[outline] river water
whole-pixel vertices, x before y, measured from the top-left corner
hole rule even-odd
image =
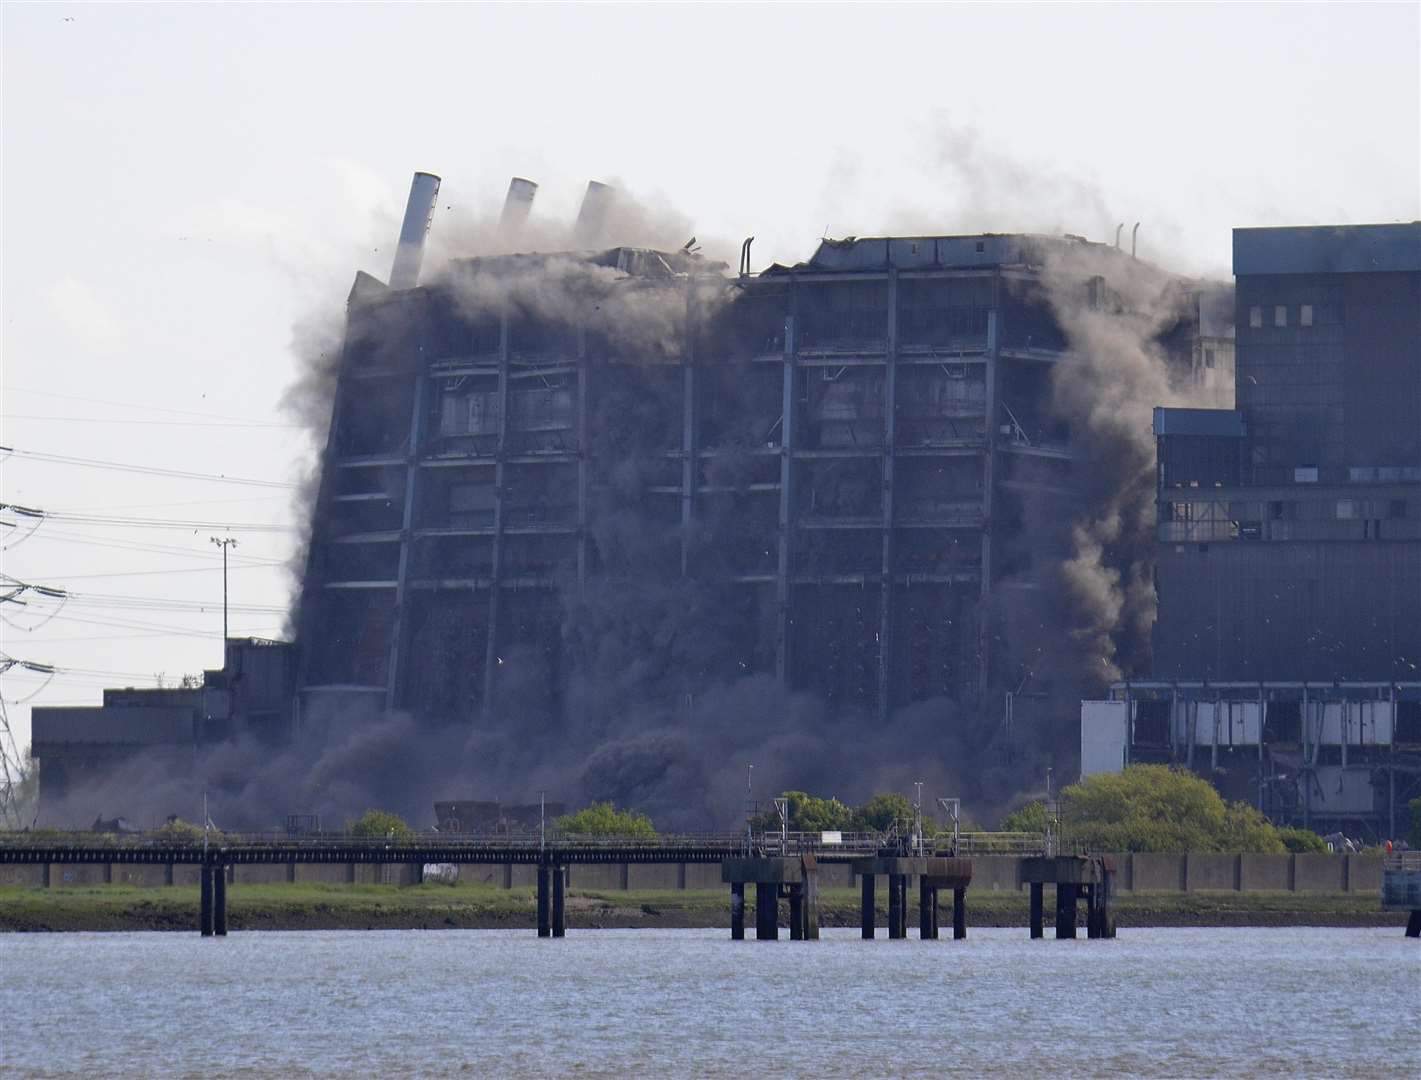
[[[821,942],[731,943],[727,931],[574,931],[564,940],[539,940],[529,931],[248,932],[212,940],[185,933],[0,934],[0,1073],[23,1076],[753,1076],[1057,1076],[1401,1076],[1421,1074],[1421,949],[1396,929],[1124,929],[1115,941],[1030,941],[1024,929],[976,929],[966,942],[860,941],[855,930],[828,930]]]

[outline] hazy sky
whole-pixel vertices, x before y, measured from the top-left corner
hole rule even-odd
[[[292,324],[338,318],[357,268],[385,279],[412,170],[444,176],[434,239],[450,237],[458,220],[495,211],[511,174],[541,182],[535,216],[571,216],[587,178],[613,179],[651,203],[679,210],[694,233],[723,249],[754,233],[756,266],[808,256],[818,236],[913,231],[1060,229],[1109,240],[1117,222],[1142,221],[1140,254],[1188,272],[1228,273],[1231,226],[1415,220],[1421,210],[1421,4],[1229,5],[656,6],[3,5],[3,445],[35,453],[290,484],[312,460],[312,444],[278,408],[293,373]],[[3,501],[76,514],[157,518],[192,524],[158,530],[61,519],[4,533],[3,573],[79,593],[49,620],[55,606],[0,606],[0,652],[66,669],[32,703],[97,703],[102,685],[141,685],[220,664],[221,579],[213,532],[237,536],[231,602],[263,610],[233,612],[233,634],[276,635],[287,595],[290,533],[243,528],[291,524],[290,491],[10,457],[3,465]],[[35,692],[41,680],[12,671],[0,685],[8,703]],[[20,745],[28,743],[28,704],[7,705]]]

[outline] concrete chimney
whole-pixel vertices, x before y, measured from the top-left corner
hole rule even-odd
[[[609,211],[616,194],[615,189],[608,185],[597,181],[589,181],[574,228],[573,240],[575,249],[593,248],[605,242],[605,232]]]
[[[425,242],[436,205],[441,180],[438,176],[423,172],[415,172],[413,179],[389,281],[391,289],[409,289],[417,285]]]
[[[499,222],[497,236],[501,245],[506,246],[515,244],[530,214],[538,186],[535,182],[519,177],[514,177],[510,183]]]

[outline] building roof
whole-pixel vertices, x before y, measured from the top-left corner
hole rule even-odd
[[[1054,246],[1081,245],[1107,251],[1115,250],[1071,235],[1061,236],[986,233],[971,235],[944,235],[823,239],[813,255],[806,261],[790,267],[777,264],[765,269],[766,274],[801,272],[880,272],[889,270],[969,269],[975,267],[1038,265],[1043,261],[1045,251]]]
[[[1389,272],[1421,272],[1421,221],[1404,224],[1382,224],[1343,226],[1309,226],[1266,228],[1236,228],[1233,232],[1233,270],[1236,275]]]

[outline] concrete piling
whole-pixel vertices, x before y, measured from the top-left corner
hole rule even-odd
[[[212,879],[213,919],[213,931],[216,936],[226,936],[228,931],[226,896],[227,875],[225,867],[217,866],[208,869]]]
[[[790,923],[790,941],[804,940],[804,914],[803,887],[802,883],[798,885],[788,885],[788,892]]]
[[[778,897],[779,887],[778,883],[757,882],[756,887],[756,940],[778,940]]]
[[[745,882],[732,882],[731,887],[731,940],[744,940],[745,934]]]
[[[967,934],[966,903],[966,887],[958,887],[953,889],[953,940],[962,940],[966,938]]]
[[[1041,882],[1033,882],[1029,885],[1030,901],[1030,938],[1039,939],[1044,937],[1043,885]]]
[[[537,933],[540,938],[551,937],[550,912],[550,867],[546,864],[539,864],[537,871]]]
[[[1077,885],[1073,883],[1057,883],[1056,892],[1056,938],[1061,939],[1073,939],[1077,936],[1076,923]]]
[[[930,940],[937,937],[935,923],[936,889],[928,884],[927,876],[920,876],[919,881],[919,914],[920,940]]]
[[[906,931],[903,924],[904,904],[904,877],[899,874],[888,874],[889,889],[888,936],[890,940],[897,940],[906,936]]]
[[[203,864],[199,869],[200,889],[200,904],[199,923],[201,936],[212,936],[214,932],[213,903],[213,886],[212,867]]]
[[[567,872],[564,866],[553,866],[552,871],[552,915],[551,936],[555,938],[564,938],[566,933],[565,912],[565,888]]]
[[[875,906],[875,874],[861,874],[861,934],[863,939],[872,940],[875,936],[876,931]]]
[[[1409,938],[1421,938],[1421,910],[1412,910],[1409,915],[1405,936]]]

